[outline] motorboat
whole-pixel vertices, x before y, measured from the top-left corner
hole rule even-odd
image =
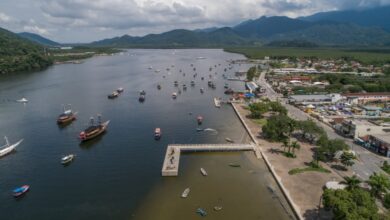
[[[70,154],[68,155],[67,155],[61,158],[61,164],[66,165],[70,163],[74,160],[75,156],[74,154]]]
[[[139,98],[139,102],[144,102],[145,100],[145,95],[140,95]]]
[[[22,139],[17,142],[13,144],[10,144],[7,137],[6,136],[4,137],[6,144],[1,147],[0,150],[0,157],[2,157],[12,152],[23,140],[24,139]]]
[[[160,139],[161,137],[161,129],[160,128],[156,128],[155,131],[155,132],[154,136],[156,140]]]
[[[144,90],[141,90],[140,93],[140,95],[144,95],[145,97],[146,93]]]
[[[196,213],[203,217],[206,216],[207,216],[207,212],[202,208],[198,208],[196,211]]]
[[[182,198],[187,198],[190,192],[190,188],[186,188],[181,195]]]
[[[76,120],[76,118],[77,112],[73,112],[71,108],[71,106],[69,103],[68,108],[67,110],[64,104],[63,109],[63,113],[58,116],[57,119],[57,124],[66,124],[71,122],[75,120]]]
[[[120,94],[116,91],[115,91],[110,94],[108,96],[109,99],[113,99],[118,97],[119,95]]]
[[[154,68],[151,66],[148,67],[149,71],[150,70]]]
[[[110,121],[109,120],[104,122],[103,124],[101,121],[101,117],[99,114],[98,118],[98,122],[96,125],[92,116],[90,119],[90,126],[84,130],[85,131],[80,132],[79,136],[82,142],[83,141],[87,141],[97,137],[105,132],[107,128]]]
[[[199,132],[204,131],[204,129],[202,128],[197,128],[196,131]]]
[[[208,175],[205,169],[204,168],[200,168],[200,171],[203,176],[207,176]]]
[[[199,125],[202,124],[203,120],[203,117],[199,115],[197,118],[197,121]]]
[[[225,90],[224,94],[230,95],[234,93],[234,91],[233,90],[229,88],[230,89]]]
[[[221,106],[221,99],[219,98],[214,98],[214,101],[215,107],[220,108]]]
[[[183,90],[187,90],[187,88],[186,84],[183,84]]]
[[[29,101],[27,99],[23,97],[24,98],[22,98],[18,100],[16,100],[17,102],[22,103],[26,103]]]
[[[231,143],[235,143],[234,142],[233,140],[229,138],[225,138],[226,141]]]
[[[16,188],[13,190],[13,196],[17,198],[22,196],[28,192],[30,188],[30,186],[28,185],[23,185],[23,186]]]
[[[173,93],[172,94],[172,98],[175,99],[177,98],[177,93],[175,92]]]
[[[229,85],[226,83],[225,82],[224,88],[227,89],[229,88]]]
[[[156,71],[155,69],[155,73],[158,73],[162,70],[157,69]]]
[[[120,87],[116,90],[118,93],[122,93],[124,90],[124,88]]]

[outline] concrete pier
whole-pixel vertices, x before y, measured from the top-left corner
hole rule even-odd
[[[172,144],[168,145],[165,156],[162,169],[162,176],[176,176],[178,175],[180,156],[181,152],[201,152],[220,151],[218,152],[225,151],[254,151],[255,155],[259,160],[261,157],[261,153],[255,144],[198,144],[188,145]]]

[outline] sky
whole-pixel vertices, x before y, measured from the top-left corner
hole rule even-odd
[[[16,32],[32,32],[62,43],[85,43],[126,34],[134,36],[141,36],[152,33],[160,33],[174,29],[182,28],[191,30],[200,28],[232,26],[248,19],[255,19],[262,16],[284,16],[295,17],[311,15],[318,12],[355,9],[360,10],[365,8],[382,6],[390,4],[390,0],[0,0],[0,27]]]

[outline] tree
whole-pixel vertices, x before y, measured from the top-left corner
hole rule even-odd
[[[383,193],[385,193],[389,188],[390,190],[390,182],[389,178],[382,173],[377,174],[377,173],[374,172],[369,178],[369,179],[367,182],[371,188],[371,190],[370,190],[372,195],[378,197]]]
[[[289,145],[289,141],[290,140],[286,139],[282,141],[283,145],[282,143],[283,151],[286,152],[286,147],[287,149]]]
[[[299,150],[301,147],[299,143],[297,141],[293,141],[290,145],[290,146],[292,149],[292,154],[295,155],[295,149]]]
[[[323,194],[323,203],[325,207],[331,209],[333,213],[333,219],[342,220],[364,220],[369,219],[373,220],[378,218],[379,220],[378,209],[375,203],[375,199],[367,192],[360,188],[348,190],[342,190],[340,189],[336,190],[326,189]]]
[[[344,166],[345,167],[352,166],[354,163],[355,156],[352,153],[348,152],[342,152],[344,153],[340,156],[340,160],[341,162]]]
[[[356,189],[359,188],[359,183],[360,185],[361,181],[356,175],[351,176],[353,177],[344,177],[344,181],[342,183],[346,184],[347,185],[347,189],[350,190]]]
[[[302,138],[307,140],[311,143],[312,143],[317,139],[322,136],[325,136],[326,134],[323,128],[319,127],[313,120],[305,120],[303,121],[298,121],[297,124],[297,129],[299,129],[302,135]]]
[[[385,206],[388,210],[390,207],[390,193],[388,193],[384,196],[383,202],[384,208]]]
[[[348,148],[348,146],[343,140],[339,139],[333,139],[331,140],[326,137],[328,136],[323,135],[318,139],[317,144],[319,146],[316,152],[317,154],[316,156],[319,160],[327,162],[327,161],[331,161],[334,159],[336,151],[341,151],[349,149]]]
[[[266,125],[262,127],[262,131],[265,138],[272,141],[282,141],[288,139],[294,129],[295,124],[294,120],[285,115],[280,115],[276,116],[271,116],[268,120],[267,118],[267,123]]]

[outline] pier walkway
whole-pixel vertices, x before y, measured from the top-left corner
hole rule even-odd
[[[218,152],[225,151],[254,151],[255,155],[259,160],[261,158],[261,154],[259,150],[255,144],[196,144],[188,145],[172,144],[168,145],[165,156],[162,169],[162,176],[176,176],[178,175],[180,156],[181,152],[201,152],[220,151]]]

